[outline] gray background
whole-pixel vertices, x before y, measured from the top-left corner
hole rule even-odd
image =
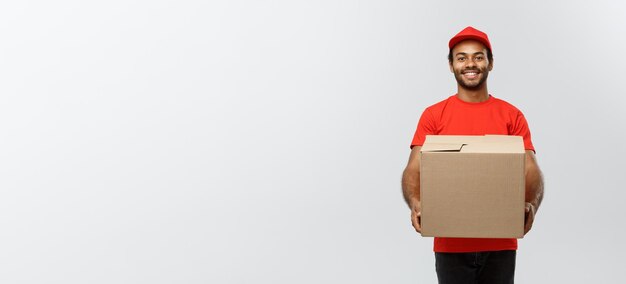
[[[431,239],[415,235],[400,190],[400,177],[409,155],[409,144],[422,109],[455,93],[456,85],[447,65],[447,40],[468,24],[489,33],[496,61],[489,82],[489,92],[518,106],[528,118],[546,182],[546,197],[532,232],[519,243],[517,278],[519,283],[614,283],[623,275],[624,231],[623,227],[625,96],[626,5],[616,1],[479,1],[470,2],[414,1],[24,1],[2,2],[0,11],[0,283],[436,283]]]

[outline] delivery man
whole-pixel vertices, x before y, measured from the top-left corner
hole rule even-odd
[[[449,41],[449,67],[457,82],[458,93],[425,109],[420,118],[411,145],[409,161],[402,178],[402,187],[405,200],[410,207],[412,224],[417,232],[421,234],[420,174],[419,153],[427,135],[484,135],[489,134],[522,136],[526,152],[525,181],[525,234],[531,229],[535,216],[543,197],[543,178],[536,161],[529,128],[522,112],[512,105],[489,94],[487,87],[487,77],[493,66],[492,48],[487,34],[471,27],[466,27]],[[435,237],[434,242],[436,269],[439,283],[514,283],[514,277],[517,243],[517,239],[459,238],[451,238]]]

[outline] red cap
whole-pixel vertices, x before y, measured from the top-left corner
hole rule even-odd
[[[457,44],[462,41],[470,39],[479,41],[487,47],[491,51],[492,51],[490,43],[487,34],[470,26],[468,26],[452,38],[449,42],[449,46],[450,50]]]

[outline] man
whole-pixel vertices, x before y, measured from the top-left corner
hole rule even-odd
[[[526,214],[525,223],[525,234],[531,229],[536,212],[540,205],[543,197],[543,179],[535,158],[534,148],[527,122],[522,113],[512,105],[489,94],[487,87],[487,77],[493,66],[492,47],[486,34],[469,26],[449,40],[449,66],[456,79],[458,90],[456,94],[425,109],[421,117],[411,145],[411,152],[408,164],[403,174],[402,183],[404,197],[411,210],[411,220],[416,232],[421,233],[421,221],[419,153],[427,135],[478,135],[493,134],[522,136],[526,152],[525,185]],[[517,239],[453,238],[435,238],[434,245],[437,275],[440,283],[513,283],[517,243]]]

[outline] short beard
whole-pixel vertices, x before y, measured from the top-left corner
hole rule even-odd
[[[454,72],[454,75],[456,80],[459,85],[465,89],[470,90],[477,90],[481,88],[486,80],[487,80],[489,71],[485,70],[479,70],[482,75],[480,81],[474,85],[468,85],[463,81],[462,74],[463,70],[459,71],[461,72]]]

